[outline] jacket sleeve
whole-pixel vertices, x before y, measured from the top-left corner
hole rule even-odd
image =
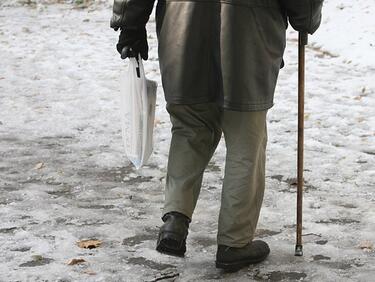
[[[279,0],[282,6],[285,10],[290,22],[291,26],[296,30],[300,32],[307,32],[313,34],[317,30],[320,25],[321,19],[321,12],[323,4],[323,0]]]
[[[114,0],[112,17],[110,22],[110,26],[116,30],[121,27],[121,29],[125,27],[131,29],[135,29],[144,27],[148,21],[153,8],[154,2],[156,0]]]

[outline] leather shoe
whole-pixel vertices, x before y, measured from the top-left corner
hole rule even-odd
[[[157,243],[156,250],[162,253],[177,256],[183,257],[186,251],[186,238],[187,238],[190,219],[186,216],[178,212],[170,212],[165,214],[162,219],[164,222],[160,229],[158,238]]]
[[[238,270],[251,264],[259,263],[266,259],[270,252],[268,244],[260,240],[256,240],[249,243],[245,246],[240,248],[226,246],[224,245],[219,245],[217,250],[216,261],[216,267],[224,270],[230,272],[238,271]]]

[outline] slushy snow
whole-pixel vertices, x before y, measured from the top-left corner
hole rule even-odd
[[[297,33],[289,30],[285,58],[286,66],[281,71],[275,97],[275,105],[268,113],[268,141],[265,197],[256,235],[271,246],[271,254],[265,262],[231,274],[223,273],[215,268],[216,234],[225,156],[224,139],[220,144],[206,171],[201,194],[191,225],[186,257],[182,259],[159,254],[155,248],[161,213],[171,126],[165,107],[158,62],[154,14],[148,23],[149,60],[144,63],[147,77],[158,82],[154,152],[147,166],[137,172],[126,158],[121,138],[119,99],[120,75],[125,66],[115,48],[118,34],[109,28],[111,9],[108,4],[79,9],[67,4],[51,5],[17,5],[12,1],[3,1],[0,8],[0,281],[159,281],[298,281],[372,281],[375,274],[374,232],[375,228],[375,97],[375,33],[373,19],[375,6],[372,0],[353,1],[329,0],[324,6],[322,27],[310,38],[306,52],[305,157],[305,182],[303,229],[304,257],[294,257],[295,239],[297,108]],[[101,246],[95,249],[80,249],[76,243],[84,239],[102,240]],[[74,258],[83,258],[86,262],[75,266],[66,263]]]

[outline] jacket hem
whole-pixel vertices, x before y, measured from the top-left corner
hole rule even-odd
[[[272,0],[160,0],[158,1],[169,2],[192,2],[199,3],[197,2],[208,3],[219,3],[237,6],[245,6],[254,8],[255,7],[260,7],[275,8],[280,9],[281,7],[278,1]]]
[[[210,99],[206,97],[205,97],[201,99],[188,100],[186,99],[176,99],[166,98],[166,102],[169,104],[173,104],[188,105],[196,104],[207,103],[211,103],[216,101],[214,99]]]
[[[217,103],[219,107],[220,107],[225,110],[234,111],[244,112],[261,111],[267,110],[273,107],[274,103],[273,102],[258,104],[240,104],[228,102],[219,102],[212,99],[202,98],[204,99],[185,100],[187,99],[166,99],[167,104],[191,105],[193,104],[212,103]]]
[[[221,107],[225,110],[236,111],[245,112],[260,111],[264,111],[269,109],[273,107],[274,103],[272,102],[268,103],[256,104],[237,104],[228,102],[224,102],[223,106]]]

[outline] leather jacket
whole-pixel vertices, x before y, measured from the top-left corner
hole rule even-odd
[[[299,31],[314,33],[319,26],[321,19],[322,0],[158,0],[156,11],[156,29],[158,40],[158,55],[164,93],[167,103],[186,104],[213,102],[219,103],[224,109],[238,111],[256,111],[267,110],[273,106],[274,93],[279,71],[281,66],[286,42],[287,18],[293,27]],[[154,0],[114,0],[111,28],[133,28],[144,27],[148,20],[153,8]]]

